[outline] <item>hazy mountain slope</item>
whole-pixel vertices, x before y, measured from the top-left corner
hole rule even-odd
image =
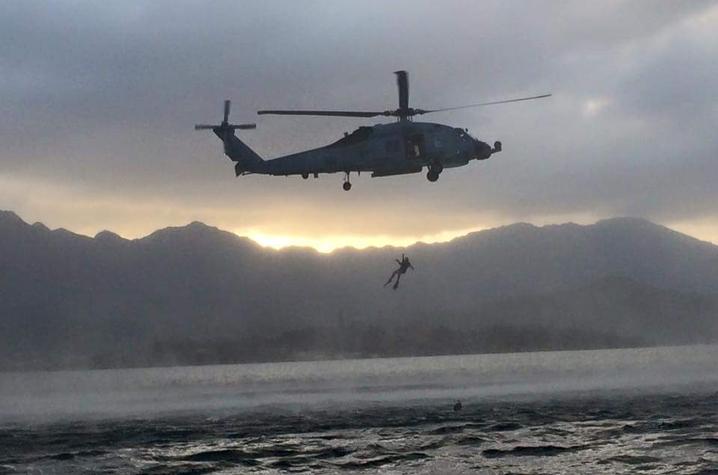
[[[0,354],[4,367],[167,363],[169,359],[185,362],[271,359],[318,355],[512,350],[531,347],[577,347],[567,340],[578,327],[583,333],[579,346],[682,342],[713,335],[714,299],[700,295],[718,292],[718,247],[643,220],[623,218],[602,221],[592,226],[564,225],[539,227],[521,224],[475,233],[448,243],[431,245],[419,244],[406,249],[417,270],[407,276],[397,292],[382,287],[401,249],[342,250],[326,256],[304,248],[277,252],[261,248],[250,240],[198,223],[161,230],[139,240],[126,240],[106,231],[93,238],[25,223],[11,212],[0,212]],[[538,331],[534,343],[510,335]],[[485,337],[488,327],[498,332],[493,339]],[[377,346],[394,331],[397,338]],[[613,281],[609,290],[600,286]]]

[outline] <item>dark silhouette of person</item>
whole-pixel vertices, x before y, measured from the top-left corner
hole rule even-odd
[[[401,260],[395,258],[395,260],[399,266],[391,275],[387,282],[383,285],[385,287],[390,284],[395,277],[396,277],[395,283],[392,287],[395,291],[398,287],[401,275],[405,274],[410,267],[413,271],[414,268],[407,257],[403,253]]]
[[[453,408],[454,412],[458,412],[458,411],[462,410],[462,404],[460,400],[457,400],[454,405]]]

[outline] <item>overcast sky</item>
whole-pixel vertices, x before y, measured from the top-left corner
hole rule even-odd
[[[204,2],[62,1],[44,2],[4,0],[0,7],[0,209],[16,210],[23,218],[90,235],[107,228],[127,237],[139,237],[161,227],[198,220],[269,242],[311,244],[327,249],[340,244],[408,243],[419,239],[443,239],[472,230],[520,221],[537,223],[590,222],[609,216],[641,216],[718,243],[718,1],[424,1],[322,1]],[[241,132],[243,139],[263,157],[268,158],[330,143],[346,132],[375,120],[255,116],[260,108],[349,108],[380,110],[396,107],[395,69],[409,70],[412,107],[433,108],[551,92],[551,99],[435,114],[425,119],[467,128],[484,142],[503,141],[504,151],[487,161],[445,171],[437,183],[429,183],[423,174],[386,178],[355,177],[352,192],[341,191],[342,175],[323,175],[319,180],[260,176],[236,177],[214,134],[192,131],[193,123],[221,121],[223,98],[233,99],[232,121],[258,123],[258,130]]]

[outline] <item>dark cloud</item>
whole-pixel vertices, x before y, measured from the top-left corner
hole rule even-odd
[[[715,87],[718,10],[716,2],[622,1],[593,2],[338,2],[46,2],[10,1],[0,5],[0,143],[0,177],[32,192],[32,197],[19,197],[8,188],[0,192],[0,207],[17,206],[48,221],[56,211],[58,196],[79,201],[74,222],[93,229],[102,202],[124,222],[131,221],[117,206],[143,209],[142,223],[188,217],[233,224],[239,229],[286,222],[285,233],[319,233],[322,226],[336,233],[425,234],[515,220],[559,216],[640,215],[662,221],[712,218],[718,195],[711,181],[718,173],[714,127],[718,113],[718,93]],[[359,181],[350,194],[339,193],[339,176],[307,182],[295,179],[252,177],[236,180],[214,136],[192,132],[192,123],[217,120],[225,96],[234,100],[233,116],[239,121],[257,121],[260,128],[245,135],[246,141],[267,157],[326,144],[363,121],[256,117],[253,111],[267,107],[386,108],[397,102],[392,70],[410,70],[412,104],[427,108],[550,91],[556,95],[551,100],[436,115],[433,120],[467,128],[488,141],[502,139],[506,151],[491,161],[448,172],[433,186],[421,176]],[[301,211],[313,222],[302,224]],[[111,219],[103,219],[111,227],[121,227]]]

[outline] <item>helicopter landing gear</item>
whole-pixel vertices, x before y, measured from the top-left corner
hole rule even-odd
[[[307,179],[309,178],[309,173],[305,172],[301,174],[301,177],[306,180]]]
[[[345,191],[349,191],[352,187],[352,185],[349,180],[349,172],[345,172],[345,176],[343,185],[342,186]]]
[[[430,182],[434,182],[438,180],[440,174],[443,170],[443,166],[440,164],[435,164],[430,166],[427,174],[427,178]]]

